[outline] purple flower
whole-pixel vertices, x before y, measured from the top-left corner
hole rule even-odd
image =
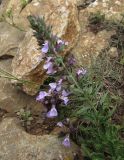
[[[44,43],[42,49],[42,53],[47,53],[49,49],[49,45],[48,41],[44,41],[46,42]]]
[[[69,100],[68,97],[61,97],[61,98],[64,102],[65,105],[67,105]]]
[[[58,84],[62,84],[63,80],[62,77],[58,82]]]
[[[48,96],[48,93],[44,91],[40,91],[42,92],[39,92],[39,94],[36,98],[37,101],[43,101],[46,96]]]
[[[66,97],[67,96],[70,94],[64,90],[62,92],[62,96]]]
[[[64,90],[62,92],[62,97],[61,95],[60,99],[63,100],[64,104],[67,105],[69,100],[68,97],[69,93]]]
[[[52,105],[52,106],[51,110],[47,113],[46,117],[49,118],[53,118],[58,116],[58,113],[55,107],[55,105]]]
[[[62,122],[58,122],[57,125],[59,127],[63,127],[64,126]]]
[[[54,66],[52,62],[48,61],[44,64],[43,68],[47,70],[46,74],[47,73],[48,74],[52,74],[56,73],[56,72],[53,67]]]
[[[68,43],[69,42],[66,42],[60,39],[58,39],[57,42],[57,44],[62,45],[66,45],[67,47]]]
[[[61,78],[58,82],[56,90],[59,92],[60,90],[61,92],[62,86],[63,78],[62,80]]]
[[[62,45],[64,45],[66,43],[60,39],[58,39],[57,42],[57,44]]]
[[[50,83],[49,85],[51,89],[51,90],[55,91],[55,89],[58,93],[61,89],[63,87],[61,86],[62,82],[61,78],[58,82],[59,83]]]
[[[55,90],[57,86],[57,83],[50,83],[49,85],[53,91],[54,90]]]
[[[69,135],[67,136],[66,136],[62,143],[65,147],[70,147],[71,146],[70,141]]]
[[[47,62],[48,63],[49,62],[54,59],[52,58],[54,57],[47,57],[46,63]]]
[[[78,69],[77,73],[78,77],[79,77],[86,74],[87,72],[87,70],[83,68],[79,69]]]
[[[59,52],[60,51],[64,49],[63,47],[65,46],[65,42],[59,39],[58,38],[57,43],[55,49],[55,51]]]

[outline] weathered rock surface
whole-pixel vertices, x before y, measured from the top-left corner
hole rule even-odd
[[[19,78],[24,80],[28,80],[36,83],[37,84],[31,83],[22,85],[25,92],[31,95],[36,94],[38,90],[38,88],[42,83],[45,77],[44,71],[42,67],[43,63],[41,50],[39,48],[37,40],[33,35],[33,33],[31,29],[27,32],[24,39],[20,45],[19,46],[18,54],[15,57],[12,64],[13,74],[14,75]]]
[[[17,86],[13,86],[10,81],[10,80],[4,78],[0,78],[0,108],[1,108],[9,112],[9,113],[13,113],[20,110],[20,109],[24,107],[28,107],[34,110],[40,111],[40,113],[44,110],[45,112],[45,108],[41,105],[41,103],[36,102],[35,97],[33,97],[29,96],[24,93],[19,89],[18,90]],[[0,68],[1,68],[10,73],[11,73],[11,61],[13,60],[9,59],[7,60],[1,60],[0,63]]]
[[[91,5],[87,8],[88,10],[88,12],[95,12],[99,11],[103,14],[105,14],[105,18],[109,20],[118,20],[116,19],[120,20],[122,18],[123,8],[124,10],[124,5],[123,0],[110,0],[112,1],[108,0],[95,0],[94,2],[90,4]]]
[[[67,1],[60,0],[56,1],[56,4],[54,0],[33,0],[31,3],[27,4],[25,8],[21,11],[21,4],[20,0],[10,0],[9,4],[8,2],[7,10],[11,9],[12,7],[13,11],[13,19],[14,23],[21,27],[22,26],[23,28],[28,30],[29,28],[29,23],[27,19],[27,16],[32,15],[43,17],[44,17],[47,24],[53,26],[53,34],[58,35],[59,37],[63,37],[68,39],[65,39],[72,43],[77,37],[80,29],[79,26],[77,14],[78,14],[76,6],[76,0],[65,0]]]
[[[68,0],[62,1],[64,0],[58,0],[55,4],[55,0],[33,0],[22,9],[22,5],[20,0],[11,0],[7,3],[4,2],[4,6],[6,6],[6,11],[9,11],[12,7],[13,20],[16,25],[28,31],[23,41],[19,46],[18,53],[14,59],[12,67],[13,69],[13,74],[19,78],[28,80],[33,81],[38,85],[23,85],[23,89],[27,94],[33,95],[37,92],[40,85],[44,81],[45,75],[42,69],[42,64],[40,51],[38,50],[38,46],[37,41],[32,35],[32,31],[29,31],[30,26],[26,16],[33,15],[42,17],[44,16],[46,24],[53,26],[53,33],[63,39],[69,42],[68,51],[72,49],[72,52],[75,56],[79,63],[85,65],[89,65],[91,61],[91,58],[97,57],[101,51],[109,46],[109,40],[111,36],[116,33],[112,30],[108,30],[104,29],[100,30],[97,34],[90,30],[88,26],[89,24],[89,17],[91,13],[95,13],[99,12],[105,15],[105,20],[110,21],[116,21],[121,19],[124,7],[123,0],[100,0]],[[11,20],[7,18],[7,22],[8,20],[11,24]]]
[[[50,0],[43,0],[39,1],[35,0],[30,3],[24,8],[15,22],[17,22],[17,21],[22,24],[25,29],[29,27],[29,23],[26,16],[33,15],[44,17],[47,24],[53,26],[52,30],[54,35],[56,35],[64,40],[69,42],[69,47],[66,49],[69,50],[74,46],[79,34],[80,27],[79,26],[77,12],[76,5],[76,1],[67,0],[65,1],[59,0],[55,2],[54,0],[48,1]],[[13,61],[13,66],[12,64],[13,70],[13,74],[17,77],[21,79],[25,79],[30,80],[38,84],[39,85],[25,86],[23,87],[26,93],[32,95],[36,94],[37,90],[37,86],[41,85],[44,79],[44,72],[42,68],[43,61],[42,63],[41,60],[41,54],[38,46],[37,41],[32,35],[32,31],[28,31],[22,43],[20,44],[17,56],[15,58]]]
[[[89,22],[89,17],[91,14],[100,13],[104,15],[105,15],[105,20],[108,21],[116,21],[121,19],[122,18],[122,14],[124,9],[124,5],[123,0],[110,0],[112,1],[106,0],[94,0],[96,1],[91,0],[85,1],[77,0],[77,5],[80,6],[82,6],[82,8],[80,7],[79,16],[79,20],[81,28],[79,39],[78,39],[76,47],[74,47],[73,52],[75,56],[80,64],[87,65],[89,65],[91,61],[91,59],[97,57],[102,50],[109,46],[109,42],[110,38],[115,32],[112,30],[107,30],[105,29],[101,30],[96,34],[95,34],[88,28]],[[87,2],[88,5],[85,5],[86,3]],[[88,4],[88,1],[89,2],[91,3]]]
[[[9,56],[15,56],[17,52],[19,43],[23,40],[25,33],[21,31],[16,28],[5,22],[1,22],[0,25],[0,46],[1,44],[0,49],[0,58],[4,57],[8,55]]]
[[[0,6],[0,18],[1,20],[3,14],[4,16],[6,12],[7,4],[8,4],[10,0],[0,0],[1,1]]]
[[[71,148],[66,148],[63,146],[62,145],[61,139],[54,135],[48,135],[40,136],[30,135],[24,131],[17,125],[16,119],[8,118],[7,118],[3,120],[0,125],[0,159],[3,160],[35,160],[55,160],[53,159],[60,160],[74,160],[74,155],[77,153],[79,153],[78,147],[72,143],[71,146]],[[83,158],[79,159],[81,160]]]

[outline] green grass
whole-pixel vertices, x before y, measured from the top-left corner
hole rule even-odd
[[[80,89],[75,88],[71,89],[72,94],[71,99],[72,99],[70,104],[71,105],[67,107],[72,109],[65,110],[67,109],[62,109],[61,113],[64,114],[71,119],[75,119],[75,123],[72,124],[75,129],[75,132],[71,132],[73,139],[80,145],[85,156],[93,160],[124,160],[124,141],[122,136],[124,129],[123,123],[123,117],[119,117],[122,121],[118,121],[113,118],[116,114],[117,117],[117,111],[120,107],[124,105],[124,90],[123,86],[124,78],[124,66],[119,63],[120,58],[115,59],[111,59],[108,54],[102,53],[88,71],[87,75],[82,78],[79,82]]]
[[[124,64],[120,63],[123,53],[122,49],[119,56],[113,59],[109,55],[105,49],[91,66],[88,70],[87,74],[78,81],[77,81],[79,88],[72,84],[66,89],[69,89],[71,93],[70,100],[70,104],[67,106],[61,106],[59,111],[60,119],[61,121],[66,117],[70,118],[70,133],[73,140],[81,147],[84,154],[85,159],[94,160],[124,160],[124,141],[123,137],[124,131],[124,119],[123,114],[124,116],[124,110],[122,110],[124,103]],[[121,115],[117,114],[121,111]]]
[[[60,111],[61,118],[68,117],[72,120],[72,124],[74,128],[71,132],[72,137],[81,147],[86,159],[95,160],[124,160],[124,135],[123,137],[124,131],[124,109],[122,109],[124,105],[124,18],[117,22],[109,21],[105,21],[105,16],[98,13],[93,15],[89,18],[90,23],[89,23],[92,30],[95,34],[102,29],[111,30],[115,31],[115,33],[110,39],[108,47],[104,49],[93,63],[89,69],[87,75],[81,79],[78,83],[81,89],[74,88],[70,88],[72,94],[71,99],[72,99],[70,105],[66,108],[62,107]],[[118,56],[113,58],[110,56],[108,51],[112,47],[117,47]],[[118,113],[121,112],[121,114]]]

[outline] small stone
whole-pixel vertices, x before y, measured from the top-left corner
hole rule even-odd
[[[108,52],[108,54],[109,54],[111,58],[117,58],[118,56],[118,52],[116,47],[111,47]]]

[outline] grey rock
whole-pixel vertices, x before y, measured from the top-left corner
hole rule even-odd
[[[0,58],[6,58],[8,56],[15,56],[17,52],[19,43],[23,40],[25,33],[16,28],[9,24],[5,22],[1,22],[0,25]]]
[[[37,110],[41,112],[43,110],[45,110],[43,106],[40,104],[42,103],[36,102],[35,97],[29,96],[27,95],[19,89],[18,88],[17,86],[12,85],[9,79],[5,78],[0,78],[0,108],[1,108],[9,112],[9,113],[13,113],[20,110],[22,108],[27,106],[28,107],[32,108],[33,110]],[[9,59],[7,60],[1,60],[0,63],[0,69],[4,70],[11,74],[11,61],[13,60]],[[1,76],[1,72],[0,74]]]

